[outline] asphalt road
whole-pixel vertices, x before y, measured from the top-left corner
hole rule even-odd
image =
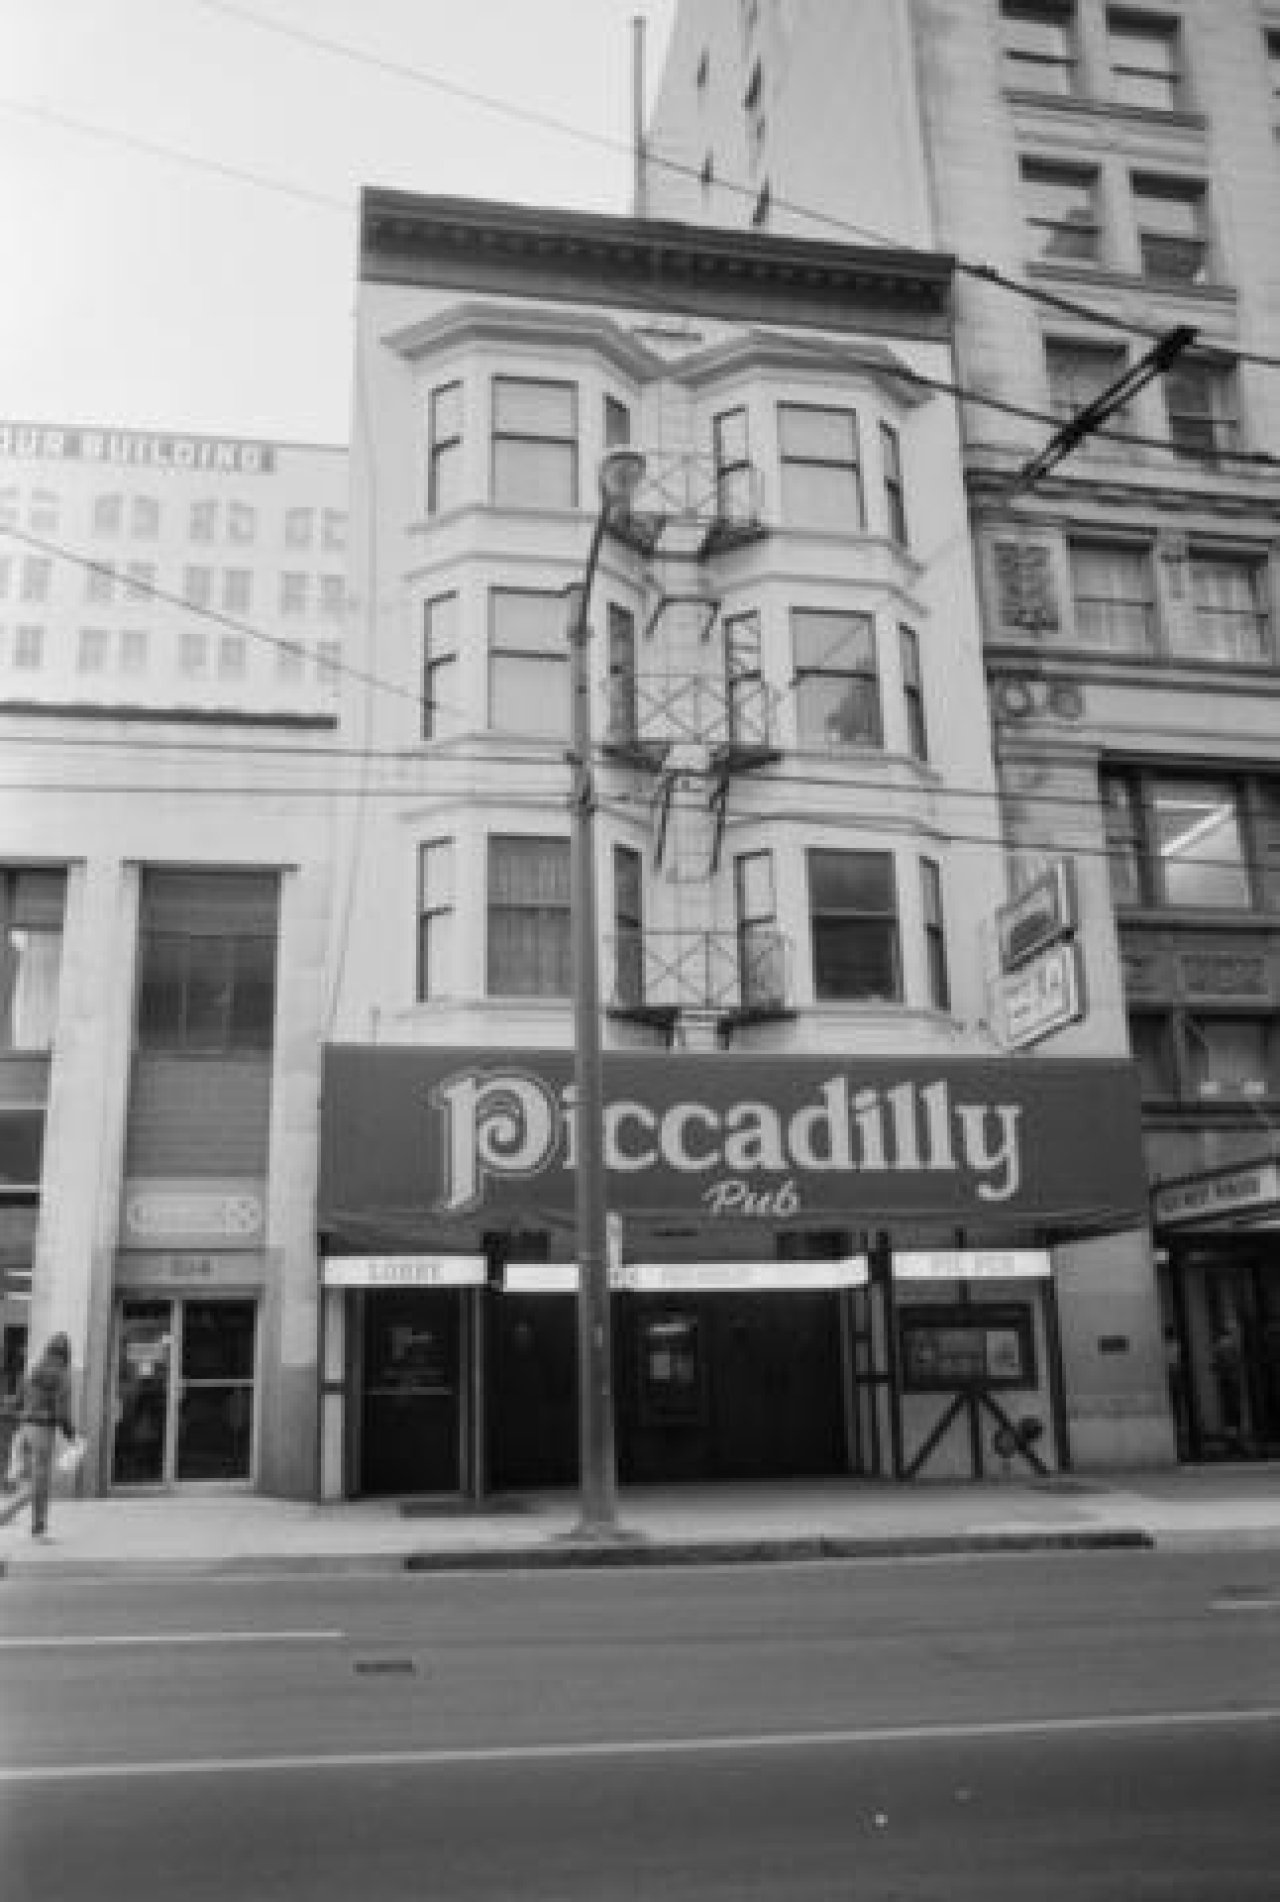
[[[567,1902],[894,1899],[1280,1899],[1280,1554],[1175,1556],[1136,1552],[938,1562],[353,1579],[5,1582],[0,1588],[0,1892],[7,1902],[188,1902],[188,1898]]]

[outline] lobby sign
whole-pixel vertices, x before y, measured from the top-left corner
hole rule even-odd
[[[1145,1218],[1147,1195],[1136,1070],[1128,1060],[875,1060],[684,1053],[608,1053],[604,1060],[604,1165],[609,1208],[628,1218],[694,1217],[703,1225],[792,1227],[812,1221],[849,1228],[907,1218],[1000,1228],[1133,1226]],[[457,1247],[486,1230],[572,1226],[577,1140],[572,1052],[343,1044],[324,1051],[319,1225],[331,1254]]]

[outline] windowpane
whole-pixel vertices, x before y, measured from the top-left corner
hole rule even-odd
[[[1178,106],[1180,90],[1180,59],[1177,23],[1118,10],[1109,13],[1108,22],[1114,97],[1124,104],[1169,112]]]
[[[489,899],[488,990],[493,995],[567,996],[571,993],[570,861],[568,841],[495,837],[489,841]]]
[[[928,742],[918,636],[912,628],[900,624],[899,631],[900,665],[906,712],[908,746],[913,757],[921,761],[928,759]]]
[[[1046,344],[1045,352],[1051,407],[1056,415],[1064,418],[1073,416],[1093,402],[1124,375],[1127,365],[1127,354],[1125,348],[1053,341]],[[1118,411],[1117,422],[1122,425],[1125,411]]]
[[[801,744],[835,746],[852,744],[881,745],[882,730],[873,623],[870,615],[797,609],[792,615],[798,732]]]
[[[23,871],[0,876],[0,1050],[44,1050],[50,1048],[55,1034],[61,965],[64,880],[61,872]]]
[[[896,542],[905,545],[908,539],[905,499],[901,461],[901,446],[898,431],[886,424],[881,424],[880,429],[883,475],[889,533]]]
[[[1193,554],[1190,563],[1193,606],[1193,627],[1189,637],[1175,628],[1172,649],[1189,657],[1241,664],[1257,664],[1269,657],[1268,619],[1263,606],[1263,564],[1250,558],[1221,555]]]
[[[1274,1020],[1261,1017],[1188,1015],[1185,1024],[1188,1071],[1193,1091],[1202,1098],[1241,1096],[1256,1097],[1277,1093],[1277,1038]]]
[[[1150,556],[1147,548],[1113,544],[1076,542],[1070,545],[1070,555],[1076,638],[1080,644],[1116,652],[1147,653],[1154,649],[1154,610]]]
[[[901,997],[893,860],[887,853],[816,850],[808,854],[815,995],[821,1000],[897,1001]]]
[[[536,736],[560,737],[569,733],[569,674],[564,601],[561,595],[497,589],[491,595],[490,721],[493,725]]]
[[[454,925],[454,848],[451,840],[434,840],[421,845],[419,855],[418,1000],[426,1001],[444,994],[447,989],[452,969]]]
[[[1172,1097],[1178,1093],[1177,1071],[1171,1020],[1166,1016],[1149,1013],[1138,1013],[1129,1017],[1130,1049],[1138,1068],[1142,1097]]]
[[[576,451],[572,444],[504,439],[494,443],[494,500],[500,504],[553,507],[572,507],[576,500]]]
[[[1146,278],[1171,283],[1199,283],[1207,279],[1207,234],[1204,190],[1199,184],[1149,178],[1134,178],[1133,197],[1143,271]]]
[[[458,687],[458,631],[459,617],[458,596],[452,594],[434,598],[426,603],[424,611],[424,657],[422,731],[424,738],[436,738],[456,728],[461,714],[456,702]]]
[[[572,436],[575,426],[575,389],[573,385],[497,377],[494,384],[494,425],[499,432],[535,436]]]
[[[921,859],[922,905],[930,1002],[939,1010],[950,1010],[950,1000],[941,873],[940,866],[933,860]]]
[[[1187,779],[1153,783],[1150,794],[1153,848],[1158,856],[1164,901],[1171,906],[1236,908],[1249,906],[1250,889],[1241,828],[1234,792],[1228,783]]]
[[[1075,91],[1075,38],[1071,7],[1049,0],[1005,0],[1002,8],[1006,78],[1013,88],[1064,96]]]
[[[1116,776],[1104,775],[1100,786],[1107,848],[1109,877],[1112,901],[1117,907],[1140,905],[1143,899],[1142,860],[1142,835],[1136,784]]]
[[[616,847],[613,858],[615,950],[614,990],[617,1001],[623,1005],[636,1006],[644,1001],[643,883],[641,854],[633,848]]]
[[[1101,254],[1099,222],[1096,203],[1096,172],[1026,160],[1022,167],[1027,222],[1035,256],[1057,262],[1097,262]]]
[[[1211,460],[1221,451],[1236,448],[1240,439],[1234,377],[1231,366],[1201,359],[1183,358],[1164,374],[1162,381],[1171,442],[1178,452]]]

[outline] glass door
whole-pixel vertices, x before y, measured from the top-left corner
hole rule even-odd
[[[164,1480],[170,1392],[170,1374],[173,1320],[170,1300],[126,1300],[121,1304],[117,1335],[115,1421],[112,1460],[112,1482],[119,1485],[158,1484]]]
[[[125,1298],[120,1304],[117,1327],[112,1483],[118,1485],[161,1485],[176,1482],[245,1482],[252,1479],[257,1306],[252,1299],[204,1298]]]

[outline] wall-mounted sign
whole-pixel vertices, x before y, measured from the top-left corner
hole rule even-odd
[[[325,1257],[322,1263],[322,1284],[328,1288],[417,1288],[483,1286],[488,1275],[485,1257],[460,1255],[430,1256]]]
[[[630,1225],[693,1218],[714,1227],[793,1230],[810,1221],[846,1229],[916,1218],[957,1226],[1049,1224],[1132,1225],[1145,1219],[1149,1199],[1136,1068],[1129,1060],[889,1059],[830,1056],[606,1052],[604,1060],[603,1161],[609,1205]],[[481,1252],[485,1233],[510,1227],[562,1229],[574,1208],[577,1106],[571,1051],[341,1045],[324,1051],[318,1224],[332,1251],[391,1252],[407,1243],[424,1252]]]
[[[1154,1220],[1161,1225],[1210,1220],[1222,1216],[1253,1211],[1272,1205],[1280,1212],[1280,1162],[1265,1161],[1254,1165],[1199,1176],[1193,1179],[1159,1185],[1152,1196]]]
[[[1048,946],[1022,968],[997,977],[992,984],[992,1006],[997,1034],[1009,1049],[1031,1046],[1083,1016],[1084,1008],[1080,947],[1073,941]]]
[[[57,426],[20,422],[0,422],[0,456],[28,459],[62,460],[144,467],[158,470],[248,474],[270,473],[275,467],[276,447],[269,442],[149,433],[123,429],[79,426]]]
[[[122,1214],[122,1242],[126,1246],[178,1249],[198,1244],[240,1246],[261,1241],[265,1232],[265,1195],[260,1181],[175,1179],[132,1179],[125,1184]]]
[[[1019,896],[998,909],[995,919],[1001,970],[1007,973],[1024,964],[1039,951],[1074,931],[1078,923],[1078,906],[1074,862],[1059,859]]]
[[[894,1281],[921,1282],[952,1280],[1030,1279],[1050,1277],[1051,1261],[1048,1251],[1035,1249],[1011,1249],[1007,1250],[950,1250],[915,1252],[909,1251],[895,1252],[891,1260]]]
[[[624,1263],[610,1266],[610,1286],[614,1293],[812,1292],[864,1286],[868,1278],[867,1256],[861,1254],[842,1259],[785,1261]],[[576,1263],[510,1263],[506,1265],[503,1272],[503,1290],[514,1293],[575,1293],[579,1283]]]
[[[909,1391],[940,1391],[970,1388],[1033,1387],[1037,1382],[1031,1310],[1025,1303],[977,1306],[921,1306],[904,1309],[899,1314],[899,1351],[904,1387]]]
[[[152,1252],[121,1252],[116,1261],[114,1278],[117,1289],[136,1291],[141,1289],[174,1288],[189,1290],[197,1288],[238,1289],[260,1286],[264,1280],[265,1262],[262,1252],[214,1252],[192,1251]]]

